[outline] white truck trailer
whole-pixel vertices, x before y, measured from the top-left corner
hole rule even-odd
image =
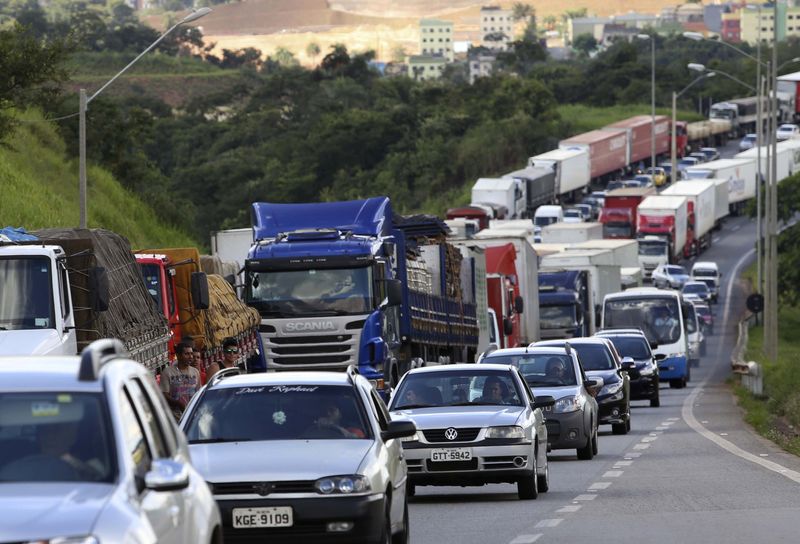
[[[688,202],[685,196],[668,196],[654,195],[648,197],[640,203],[637,209],[637,239],[639,243],[639,261],[645,278],[649,278],[656,267],[661,264],[675,263],[683,259],[687,236]]]
[[[587,190],[591,177],[591,169],[589,153],[586,149],[557,149],[529,158],[528,166],[536,168],[548,169],[555,172],[555,192],[560,201],[572,201]]]
[[[553,243],[560,244],[560,243],[569,244],[584,242],[584,241],[602,239],[603,235],[603,227],[601,223],[590,223],[586,222],[576,223],[568,223],[560,222],[543,227],[541,235],[543,244]]]
[[[694,254],[698,254],[703,250],[711,246],[712,238],[712,232],[715,224],[716,206],[715,202],[716,192],[715,182],[711,180],[686,180],[678,182],[663,190],[660,194],[670,196],[685,196],[688,200],[689,223],[693,225],[694,229],[692,239]]]
[[[687,168],[686,173],[688,179],[723,179],[728,180],[730,214],[735,215],[739,214],[749,200],[756,197],[756,183],[757,171],[755,159],[737,158],[735,159],[722,159]]]
[[[472,187],[471,202],[478,204],[492,204],[504,207],[507,211],[506,217],[510,219],[519,219],[527,216],[526,185],[522,180],[511,178],[479,178]]]

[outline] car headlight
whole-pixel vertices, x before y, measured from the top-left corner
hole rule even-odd
[[[623,382],[619,381],[619,382],[608,384],[603,386],[598,395],[598,396],[613,395],[620,393],[619,397],[622,398],[621,390],[623,386]]]
[[[525,437],[523,428],[519,426],[498,426],[494,427],[488,427],[485,437],[490,438],[517,439],[520,439]]]
[[[422,435],[420,431],[416,431],[413,435],[400,438],[401,442],[409,442],[420,441],[422,437]]]
[[[314,485],[317,493],[325,495],[362,493],[370,491],[371,487],[368,481],[364,476],[358,475],[345,475],[343,476],[337,476],[322,478],[316,481]]]
[[[641,368],[639,372],[641,377],[642,376],[649,376],[654,374],[654,368],[649,365],[645,365],[645,366]]]
[[[567,413],[577,411],[582,409],[584,400],[580,394],[575,396],[568,396],[557,400],[554,406],[554,412],[559,413]]]
[[[46,540],[41,540],[33,541],[37,544],[99,544],[99,540],[95,537],[90,535],[88,536],[66,537],[59,537]]]

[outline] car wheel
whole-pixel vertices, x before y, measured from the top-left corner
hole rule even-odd
[[[578,459],[583,460],[591,460],[595,455],[594,451],[594,447],[593,440],[596,436],[596,432],[593,428],[591,435],[587,438],[585,446],[577,449],[577,455]]]
[[[380,536],[376,542],[379,544],[392,544],[392,540],[390,506],[390,496],[386,494],[386,507],[385,518],[383,528]]]
[[[704,341],[701,345],[700,353],[701,357],[704,356],[706,356],[707,350],[706,344]]]
[[[391,539],[392,544],[408,544],[409,540],[409,523],[408,504],[407,500],[405,501],[403,517],[402,528],[399,532],[394,534]]]
[[[538,475],[537,480],[538,491],[543,493],[549,491],[549,462],[545,458],[545,463],[544,474]]]
[[[680,379],[675,379],[669,381],[670,388],[678,389],[682,387],[682,380]]]
[[[519,500],[534,500],[538,498],[538,480],[536,460],[534,456],[533,463],[533,469],[532,473],[519,479],[517,483],[518,493]]]
[[[657,387],[655,395],[650,399],[650,407],[660,407],[660,392],[658,388]]]
[[[595,456],[598,454],[598,431],[596,428],[595,431],[594,435],[592,439],[592,451]]]
[[[612,433],[615,435],[623,435],[627,434],[628,431],[627,426],[625,423],[620,423],[618,424],[612,424]]]
[[[410,497],[414,497],[416,494],[416,488],[415,484],[407,484],[407,496]]]

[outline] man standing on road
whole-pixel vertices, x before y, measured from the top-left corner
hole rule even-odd
[[[201,380],[199,371],[191,365],[193,361],[193,349],[191,344],[183,342],[176,346],[175,350],[177,359],[177,364],[166,367],[162,372],[160,383],[160,387],[175,416],[178,420],[192,397],[200,387]]]
[[[207,372],[207,380],[210,381],[216,372],[224,368],[233,368],[238,366],[237,362],[239,358],[239,348],[236,339],[232,337],[228,337],[223,340],[223,360],[221,366],[215,362],[209,365]]]

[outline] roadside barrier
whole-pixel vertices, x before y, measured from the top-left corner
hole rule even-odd
[[[740,383],[744,387],[752,394],[756,396],[763,396],[763,373],[761,367],[757,362],[751,361],[744,361],[744,355],[747,345],[749,337],[749,329],[752,323],[754,315],[749,313],[738,322],[738,332],[737,341],[731,356],[731,364],[733,373],[740,375]]]

